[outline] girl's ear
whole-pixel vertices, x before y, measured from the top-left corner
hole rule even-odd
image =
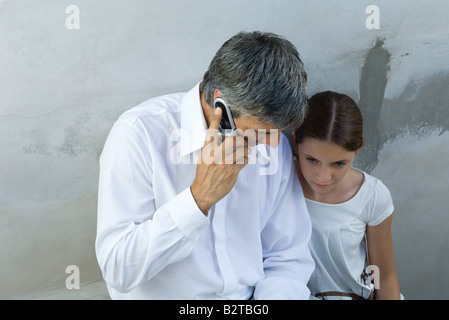
[[[294,158],[297,157],[298,153],[298,149],[297,151],[298,146],[296,145],[298,145],[296,141],[295,133],[294,130],[291,134],[291,144],[293,147],[293,154]]]
[[[364,140],[363,143],[361,147],[357,150],[355,151],[355,155],[356,155],[364,148],[365,144]]]

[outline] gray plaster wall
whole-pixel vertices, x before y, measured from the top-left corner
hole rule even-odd
[[[449,46],[448,1],[430,0],[365,1],[361,0],[314,0],[182,1],[130,0],[126,1],[86,0],[0,0],[0,299],[85,298],[108,299],[94,253],[98,176],[98,159],[110,128],[121,113],[148,98],[162,94],[188,90],[200,80],[212,57],[223,42],[238,31],[262,30],[282,34],[296,45],[305,63],[309,78],[309,94],[326,89],[350,94],[359,103],[365,118],[365,137],[368,144],[357,159],[356,166],[379,177],[390,188],[396,208],[393,229],[396,263],[402,292],[407,299],[448,299],[449,229],[448,210],[449,202]],[[66,268],[69,264],[79,266],[81,289],[68,290]],[[364,12],[369,5],[377,5],[380,11],[380,29],[368,29],[364,23],[371,14]],[[80,11],[80,29],[68,29],[66,7],[76,5]]]

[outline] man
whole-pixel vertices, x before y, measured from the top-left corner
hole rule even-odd
[[[100,159],[100,171],[96,249],[98,261],[112,299],[308,299],[310,293],[306,285],[315,265],[307,248],[312,230],[301,188],[294,170],[290,145],[281,130],[288,127],[296,127],[302,122],[306,101],[306,76],[301,59],[291,43],[277,35],[257,32],[247,33],[242,32],[229,39],[218,51],[202,81],[190,91],[150,99],[124,113],[114,125],[109,135]],[[223,110],[214,111],[214,98],[223,98],[231,109],[239,134],[229,137],[219,137],[218,130]]]

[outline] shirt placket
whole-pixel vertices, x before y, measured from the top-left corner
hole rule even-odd
[[[226,240],[227,236],[233,236],[227,232],[226,225],[226,213],[223,206],[216,204],[215,206],[213,220],[213,227],[215,242],[214,240],[215,249],[218,265],[223,281],[223,292],[217,292],[217,294],[225,296],[236,291],[238,282],[238,277],[235,271],[228,254],[230,248],[227,247],[227,242]],[[220,201],[226,201],[225,199]]]

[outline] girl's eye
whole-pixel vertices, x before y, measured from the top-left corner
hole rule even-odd
[[[336,162],[335,165],[337,167],[341,167],[345,166],[346,163],[344,162]]]
[[[307,157],[306,159],[308,162],[313,164],[317,162],[317,160],[313,158]]]

